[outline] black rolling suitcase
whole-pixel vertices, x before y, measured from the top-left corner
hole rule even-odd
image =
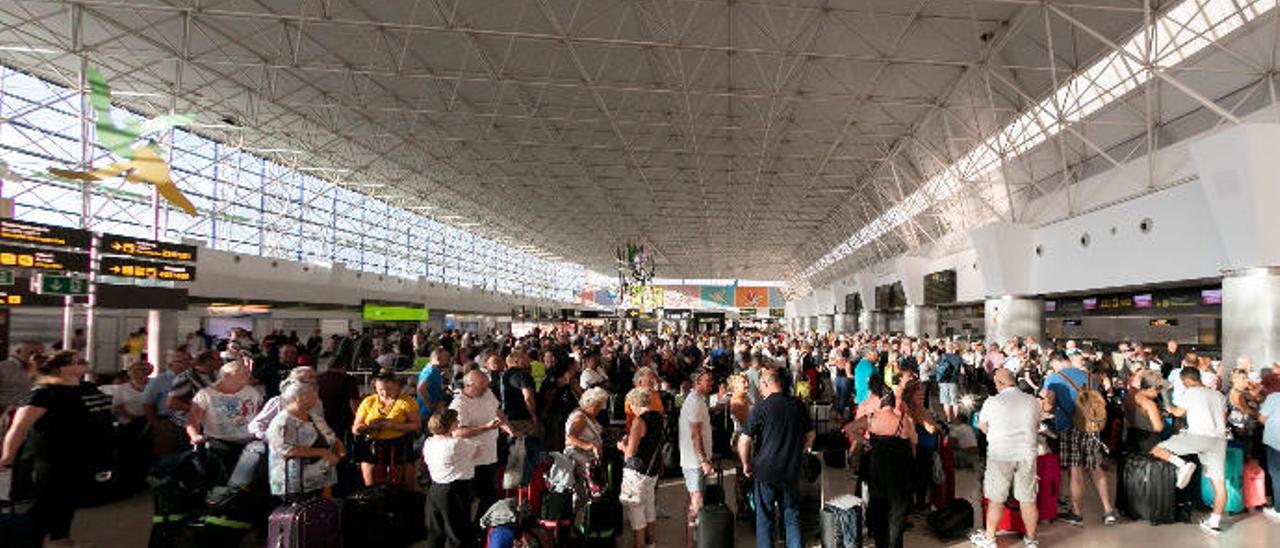
[[[704,491],[704,504],[697,514],[695,524],[695,539],[697,548],[734,548],[734,514],[725,503],[723,479],[723,472],[718,470],[716,484],[706,484]]]
[[[1177,509],[1178,497],[1176,486],[1176,468],[1167,462],[1144,455],[1132,454],[1125,457],[1121,489],[1123,490],[1120,511],[1133,519],[1144,519],[1155,525],[1174,523],[1178,521]]]

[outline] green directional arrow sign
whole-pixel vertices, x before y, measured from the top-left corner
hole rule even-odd
[[[52,295],[75,296],[88,294],[88,285],[87,280],[68,276],[59,276],[45,275],[40,278],[39,294]]]
[[[0,286],[10,286],[14,285],[14,272],[10,270],[0,270]]]

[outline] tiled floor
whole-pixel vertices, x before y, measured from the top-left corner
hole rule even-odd
[[[1226,520],[1224,534],[1216,539],[1206,536],[1194,525],[1169,525],[1153,527],[1144,522],[1126,522],[1106,528],[1100,522],[1101,512],[1096,497],[1089,494],[1086,504],[1086,526],[1078,527],[1057,523],[1044,525],[1041,536],[1041,546],[1138,547],[1158,547],[1163,548],[1217,546],[1236,548],[1280,547],[1280,524],[1273,524],[1257,513],[1232,516]],[[73,535],[78,540],[91,543],[100,548],[145,547],[150,524],[151,501],[149,495],[141,494],[128,500],[104,507],[84,510],[77,514]],[[672,516],[658,521],[658,545],[662,547],[679,547],[684,544],[683,515],[687,506],[684,490],[680,479],[665,480],[659,485],[659,510]],[[928,533],[922,522],[906,535],[907,547],[966,546],[968,542],[942,543]],[[828,469],[824,475],[824,485],[830,496],[850,492],[853,484],[845,471]],[[957,478],[959,494],[976,501],[977,487],[976,477],[971,471],[961,470]],[[754,547],[753,527],[741,521],[737,528],[736,547]],[[1001,547],[1021,546],[1021,540],[1014,536],[1000,537]],[[629,532],[620,539],[619,546],[630,546],[631,538]],[[726,475],[727,491],[732,494],[733,475]],[[812,539],[807,545],[816,546],[818,540]]]

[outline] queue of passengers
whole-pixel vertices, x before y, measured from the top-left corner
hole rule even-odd
[[[223,488],[333,498],[385,483],[430,500],[425,533],[448,546],[484,546],[494,508],[563,456],[576,518],[602,496],[619,501],[638,548],[654,545],[657,479],[669,469],[683,478],[688,497],[684,542],[694,547],[706,490],[725,460],[739,472],[734,497],[738,517],[754,523],[758,547],[771,546],[776,533],[791,547],[801,546],[800,486],[818,435],[812,402],[824,401],[854,474],[869,485],[865,524],[876,547],[902,547],[909,516],[947,512],[953,505],[951,446],[981,453],[982,491],[988,507],[970,541],[991,547],[1011,493],[1022,518],[1025,545],[1037,546],[1037,523],[1046,511],[1037,484],[1060,471],[1066,479],[1063,501],[1050,501],[1057,520],[1073,525],[1117,523],[1123,510],[1110,498],[1107,472],[1129,457],[1165,460],[1177,489],[1186,489],[1196,475],[1204,476],[1210,510],[1199,526],[1213,536],[1220,533],[1230,490],[1241,488],[1240,469],[1260,471],[1280,491],[1280,366],[1257,367],[1244,357],[1227,367],[1170,342],[1158,350],[1127,342],[1106,353],[1068,341],[1044,347],[1030,337],[990,343],[880,335],[741,330],[693,335],[576,327],[518,337],[499,333],[377,332],[304,342],[276,331],[259,342],[243,329],[218,342],[196,333],[167,355],[158,373],[144,355],[129,361],[114,383],[89,383],[88,364],[76,350],[47,352],[40,342],[20,343],[0,366],[0,398],[6,432],[0,464],[12,472],[13,499],[29,498],[37,535],[54,546],[74,546],[69,534],[75,510],[95,490],[137,491],[151,462],[203,448],[224,472]],[[1276,506],[1245,482],[1244,504],[1279,522]],[[621,481],[598,481],[602,461],[617,461]],[[591,537],[590,531],[571,526],[568,531],[535,531],[551,538]],[[1083,503],[1092,485],[1103,514],[1085,517]],[[370,370],[370,386],[364,387],[351,372]]]

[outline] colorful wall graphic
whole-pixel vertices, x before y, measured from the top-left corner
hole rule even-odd
[[[741,308],[764,308],[768,307],[768,288],[764,287],[748,287],[740,286],[735,288],[734,306]]]
[[[665,286],[664,298],[665,308],[672,309],[694,309],[701,308],[701,286],[682,285],[680,286]]]
[[[728,308],[734,306],[735,286],[702,286],[701,293],[702,307],[707,308]]]

